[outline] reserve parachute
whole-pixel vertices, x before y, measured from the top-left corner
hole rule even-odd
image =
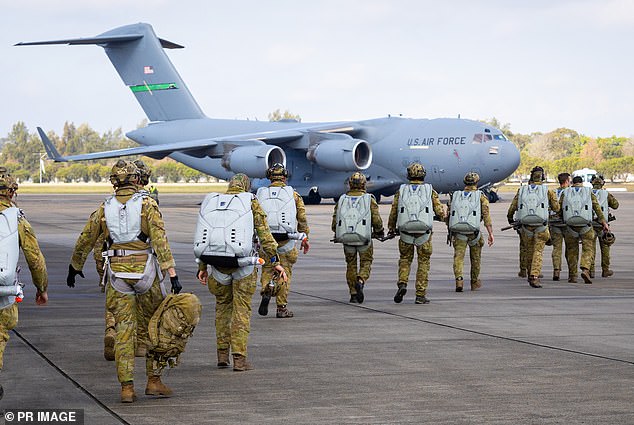
[[[357,246],[362,246],[370,243],[372,234],[371,221],[371,195],[366,193],[359,196],[341,195],[338,202],[336,220],[335,241],[346,245]]]

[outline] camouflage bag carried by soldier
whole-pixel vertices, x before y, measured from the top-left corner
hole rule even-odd
[[[185,349],[186,344],[200,320],[202,307],[197,295],[188,293],[171,294],[166,297],[154,313],[149,323],[148,330],[149,339],[148,352],[153,353],[154,366],[161,370],[168,366],[173,367],[178,365],[180,355]]]
[[[371,202],[371,195],[366,193],[359,196],[342,195],[338,201],[336,222],[335,241],[345,245],[358,246],[367,245],[371,240],[372,233],[371,220],[371,212],[370,208]]]
[[[481,193],[480,189],[475,191],[455,191],[451,197],[451,208],[448,227],[451,232],[462,234],[474,234],[480,230],[481,210],[481,203],[480,201]]]
[[[432,186],[428,184],[405,184],[400,186],[399,193],[399,200],[397,220],[396,226],[400,232],[409,233],[425,233],[432,229],[434,213],[432,203]]]
[[[520,188],[519,197],[519,203],[517,213],[517,219],[522,225],[537,226],[544,225],[548,222],[549,210],[548,189],[546,185],[535,185],[529,184]]]

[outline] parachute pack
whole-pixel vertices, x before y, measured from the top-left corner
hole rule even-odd
[[[548,221],[549,212],[548,189],[546,185],[539,185],[529,184],[520,188],[518,201],[517,220],[524,225],[535,226],[546,225]]]
[[[293,233],[297,231],[296,206],[293,188],[290,186],[273,186],[269,187],[263,187],[258,189],[256,196],[267,216],[267,221],[272,234],[277,240],[281,236],[286,241],[288,233]]]
[[[410,233],[414,234],[425,233],[432,229],[434,214],[432,200],[432,186],[429,184],[402,184],[399,189],[399,196],[397,222],[396,225],[400,232]]]
[[[345,194],[341,196],[338,202],[336,221],[335,240],[346,245],[357,246],[367,245],[371,240],[372,233],[371,222],[371,195],[367,193],[359,196],[350,196]]]
[[[562,207],[563,211],[563,220],[567,225],[574,226],[585,226],[592,223],[593,213],[591,193],[591,188],[587,187],[569,187],[564,192],[564,198]]]
[[[480,231],[481,211],[481,204],[480,199],[481,193],[480,189],[475,191],[455,191],[451,196],[451,209],[449,217],[449,231],[461,234],[472,234]]]
[[[18,273],[19,244],[18,225],[19,209],[15,207],[11,207],[0,212],[0,309],[10,306],[16,301],[16,295],[23,293],[18,281],[17,271]]]
[[[604,217],[608,218],[608,191],[604,189],[593,189],[592,191],[595,195],[603,213]],[[597,220],[597,218],[595,214],[593,214],[593,219]]]
[[[104,214],[111,239],[115,243],[124,243],[137,240],[141,237],[141,215],[143,200],[147,195],[147,192],[137,192],[124,204],[118,201],[114,195],[106,199],[104,203]]]
[[[166,367],[174,367],[178,365],[180,354],[184,352],[187,341],[192,334],[201,317],[202,306],[197,296],[190,293],[182,293],[180,294],[170,294],[164,299],[155,312],[149,322],[148,328],[149,342],[148,351],[152,353],[153,361],[153,368],[160,371]]]

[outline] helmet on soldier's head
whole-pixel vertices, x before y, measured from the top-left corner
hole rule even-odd
[[[593,188],[598,189],[602,188],[604,186],[605,182],[605,181],[602,175],[601,174],[597,174],[592,177],[591,182]]]
[[[238,189],[245,192],[249,192],[251,188],[251,184],[250,180],[248,176],[242,173],[236,173],[229,181],[229,185],[228,189]]]
[[[18,184],[14,178],[10,175],[5,167],[0,167],[0,195],[11,197],[18,188]]]
[[[353,173],[349,179],[349,183],[348,183],[351,190],[354,189],[360,189],[365,190],[366,186],[367,179],[363,173],[357,171]]]
[[[614,234],[611,232],[603,232],[601,236],[602,241],[608,246],[609,246],[613,245],[616,239]]]
[[[112,168],[110,176],[110,181],[114,187],[118,187],[135,183],[133,180],[139,176],[139,170],[133,162],[130,162],[120,159]]]
[[[407,176],[408,180],[424,180],[426,175],[426,171],[423,165],[417,162],[412,162],[407,168]]]
[[[530,181],[535,182],[539,182],[544,181],[546,180],[546,176],[544,170],[541,166],[536,166],[531,170],[530,177]]]
[[[282,163],[274,163],[271,167],[267,169],[266,176],[270,181],[281,180],[285,180],[288,176],[288,171]]]
[[[143,186],[148,185],[151,174],[151,170],[147,166],[142,160],[136,160],[132,163],[137,167],[139,175],[139,183]]]
[[[479,174],[478,173],[471,171],[473,172],[468,172],[464,177],[463,181],[465,185],[475,185],[479,182],[480,178]]]

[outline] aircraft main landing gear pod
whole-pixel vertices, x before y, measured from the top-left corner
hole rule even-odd
[[[305,204],[310,205],[317,205],[321,202],[322,198],[319,193],[316,189],[311,189],[307,196],[303,198]]]

